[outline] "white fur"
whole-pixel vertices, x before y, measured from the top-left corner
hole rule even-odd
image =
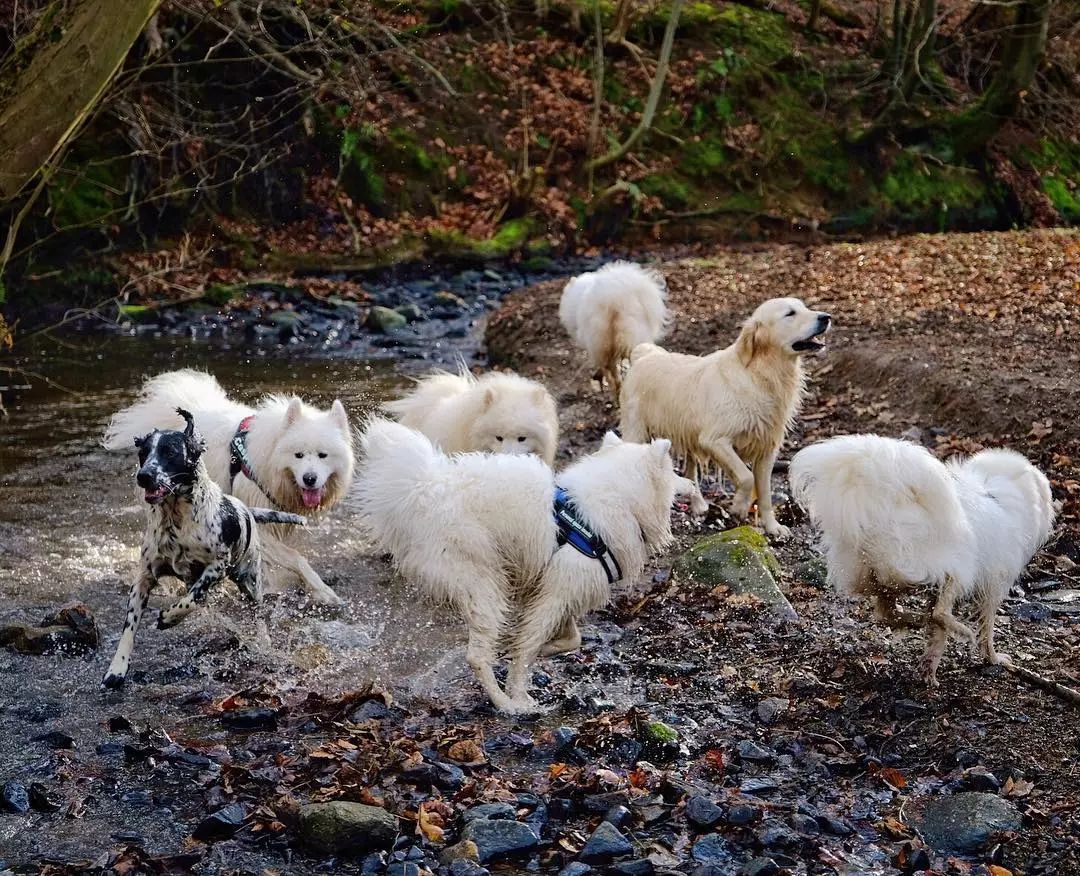
[[[190,368],[160,374],[146,381],[136,402],[112,416],[103,441],[108,450],[130,450],[134,436],[142,436],[155,429],[184,428],[176,409],[181,406],[191,412],[207,446],[204,460],[210,477],[223,491],[234,494],[251,507],[276,507],[285,511],[312,516],[330,510],[348,491],[353,475],[353,455],[347,413],[339,400],[328,410],[318,410],[294,396],[270,395],[254,409],[229,398],[214,376]],[[315,601],[340,605],[341,601],[293,546],[299,536],[293,527],[264,527],[263,557],[291,577],[299,577]],[[258,486],[240,472],[233,483],[229,471],[229,444],[241,421],[250,414],[255,415],[246,441]],[[318,495],[319,505],[305,504],[303,477],[314,478],[308,496]]]
[[[554,635],[573,643],[577,617],[606,603],[611,591],[601,565],[568,546],[557,546],[553,509],[555,479],[550,469],[536,457],[471,453],[446,456],[420,433],[388,420],[374,419],[363,433],[357,496],[361,512],[378,548],[390,552],[402,573],[418,582],[430,598],[447,602],[460,612],[468,629],[467,659],[494,705],[510,714],[536,710],[526,690],[528,665]],[[670,506],[676,492],[689,486],[673,472],[666,440],[643,446],[625,443],[611,433],[600,450],[570,467],[558,479],[611,548],[628,580],[640,574],[648,554],[670,542]],[[491,667],[503,642],[511,642],[515,658],[506,693],[498,686]]]
[[[666,305],[666,286],[663,278],[658,272],[631,262],[615,261],[597,270],[574,277],[566,284],[560,301],[559,314],[560,321],[574,342],[587,352],[590,364],[602,384],[606,378],[618,403],[620,388],[620,368],[638,344],[654,343],[663,337],[672,319]]]
[[[921,446],[875,435],[854,435],[830,439],[801,450],[791,461],[790,476],[793,494],[822,533],[831,583],[844,593],[874,595],[881,618],[897,622],[896,598],[905,591],[925,586],[938,593],[931,618],[932,632],[924,666],[928,681],[936,685],[936,673],[949,631],[975,642],[975,634],[951,615],[954,602],[975,599],[980,615],[979,641],[983,656],[990,662],[1002,662],[993,645],[994,616],[1011,585],[1050,535],[1055,514],[1047,478],[1018,453],[1003,449],[982,451],[964,461],[955,459],[943,464]]]
[[[421,432],[447,454],[479,451],[514,455],[535,453],[549,465],[553,464],[558,445],[558,418],[554,399],[542,384],[513,373],[491,372],[477,378],[464,369],[460,374],[437,372],[420,380],[414,390],[404,398],[383,405],[403,425]]]
[[[703,357],[669,352],[649,343],[635,347],[621,393],[621,432],[628,441],[643,441],[656,436],[670,438],[675,456],[686,458],[688,479],[697,481],[698,466],[717,465],[730,476],[737,486],[731,509],[733,516],[745,519],[756,491],[763,528],[772,536],[787,536],[787,529],[777,522],[772,506],[771,476],[777,453],[803,398],[805,379],[797,344],[808,342],[827,328],[829,315],[809,310],[799,299],[783,298],[764,302],[744,324],[734,344]],[[695,515],[704,513],[707,506],[698,492],[690,504]]]

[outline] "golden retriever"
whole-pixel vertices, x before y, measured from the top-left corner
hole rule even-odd
[[[744,324],[734,344],[703,357],[669,352],[650,343],[635,347],[621,391],[621,428],[624,439],[638,443],[658,436],[672,440],[673,453],[687,460],[686,478],[696,482],[699,464],[715,464],[729,475],[737,487],[730,512],[737,518],[746,518],[756,489],[762,526],[770,536],[787,537],[788,529],[777,522],[772,506],[771,475],[777,453],[801,403],[805,385],[801,354],[825,349],[816,339],[830,327],[830,314],[810,310],[796,298],[777,298],[762,303]],[[700,493],[690,500],[693,514],[703,514],[707,507]]]

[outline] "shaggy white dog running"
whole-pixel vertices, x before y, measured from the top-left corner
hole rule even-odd
[[[478,378],[464,369],[458,374],[437,372],[418,381],[416,388],[404,398],[384,404],[384,408],[404,425],[421,432],[447,454],[479,451],[516,455],[534,453],[549,465],[553,464],[558,445],[558,417],[554,399],[542,384],[513,373],[490,372]]]
[[[574,342],[586,351],[594,374],[602,389],[606,379],[617,405],[621,386],[621,367],[636,346],[643,343],[654,343],[662,337],[669,326],[671,317],[666,305],[666,285],[661,274],[632,262],[615,261],[597,270],[574,277],[566,284],[560,301],[559,314],[560,321]]]
[[[385,419],[374,419],[364,430],[357,491],[358,505],[379,549],[391,553],[400,572],[419,583],[428,597],[451,604],[462,616],[468,630],[467,659],[495,707],[511,714],[538,710],[527,691],[528,666],[548,643],[548,653],[578,647],[577,618],[609,601],[611,582],[604,563],[560,542],[554,511],[556,477],[537,457],[470,453],[447,457],[420,433]],[[691,487],[674,473],[667,440],[645,445],[626,443],[609,432],[600,450],[569,467],[558,478],[581,518],[602,539],[622,579],[633,580],[642,571],[648,555],[671,541],[670,508],[676,494]],[[499,687],[492,666],[502,644],[512,646],[514,658],[506,693]]]
[[[256,409],[230,399],[213,375],[187,368],[158,375],[146,381],[136,402],[112,416],[103,443],[109,450],[130,450],[133,438],[160,429],[184,428],[176,408],[189,409],[206,442],[205,465],[210,476],[221,489],[253,507],[261,506],[312,517],[332,509],[349,490],[353,472],[352,438],[346,411],[338,400],[326,412],[309,406],[296,396],[270,395]],[[262,556],[272,565],[299,579],[316,602],[335,605],[343,602],[294,547],[298,535],[283,525],[263,528]],[[235,456],[230,446],[243,423],[243,466],[230,465]],[[271,577],[269,590],[286,583]]]
[[[950,632],[980,646],[982,655],[990,663],[1009,662],[1006,655],[995,652],[993,638],[996,613],[1010,587],[1052,532],[1054,510],[1049,483],[1044,475],[1017,452],[1000,449],[982,451],[965,460],[955,459],[943,464],[922,446],[874,435],[853,435],[830,439],[800,450],[791,461],[790,477],[793,494],[822,533],[830,583],[843,592],[875,596],[878,617],[895,626],[907,624],[896,608],[896,599],[906,591],[925,588],[936,594],[930,618],[931,632],[923,668],[929,686],[937,686],[937,670]],[[952,615],[955,602],[969,599],[978,602],[979,636]]]
[[[664,437],[672,440],[674,454],[687,460],[686,476],[692,481],[698,480],[698,465],[718,465],[737,485],[730,512],[737,518],[747,517],[755,490],[763,527],[769,535],[785,537],[789,531],[777,522],[772,505],[771,476],[777,454],[803,398],[805,383],[801,355],[824,347],[814,339],[830,328],[830,315],[810,310],[796,298],[779,298],[763,302],[745,322],[735,343],[704,357],[669,352],[649,343],[634,348],[621,395],[621,432],[628,441],[644,441],[651,437]],[[694,515],[703,514],[708,507],[699,492],[690,499]]]

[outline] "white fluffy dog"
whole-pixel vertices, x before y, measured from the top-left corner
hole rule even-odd
[[[360,509],[379,549],[390,552],[403,575],[418,582],[428,596],[451,604],[462,615],[468,630],[467,660],[496,708],[509,713],[534,712],[537,707],[527,692],[527,667],[549,641],[549,653],[578,646],[575,619],[609,601],[611,583],[602,563],[579,552],[572,544],[560,545],[554,513],[555,478],[550,468],[536,457],[470,453],[447,457],[420,433],[388,420],[374,419],[363,433],[357,496]],[[558,478],[586,523],[601,536],[624,579],[632,580],[642,571],[648,555],[671,541],[670,507],[676,493],[691,486],[674,474],[667,440],[645,445],[626,443],[609,432],[600,450],[569,467]],[[498,686],[492,667],[502,643],[513,646],[514,661],[506,693]]]
[[[414,390],[404,398],[384,404],[384,408],[404,425],[422,433],[447,454],[478,451],[516,455],[534,453],[549,465],[553,464],[558,445],[558,417],[554,399],[542,384],[513,373],[491,372],[477,378],[464,369],[458,374],[438,372],[421,379]]]
[[[922,446],[874,435],[854,435],[829,439],[801,450],[791,461],[790,476],[793,494],[822,533],[831,583],[843,592],[875,596],[878,616],[893,626],[906,623],[897,611],[896,600],[903,592],[924,587],[936,595],[931,614],[931,635],[923,666],[929,685],[937,686],[936,673],[950,632],[980,646],[983,657],[993,664],[1009,660],[995,651],[993,639],[995,616],[1011,585],[1050,535],[1055,514],[1047,478],[1018,453],[998,448],[943,464]],[[974,598],[979,610],[979,636],[952,615],[955,602]]]
[[[317,410],[294,396],[270,395],[254,409],[230,399],[213,375],[190,369],[162,373],[145,383],[136,402],[112,416],[103,440],[107,449],[129,450],[133,438],[158,429],[184,428],[176,408],[189,409],[207,444],[205,462],[209,475],[224,492],[232,494],[251,507],[264,506],[313,517],[334,507],[350,488],[353,471],[352,439],[347,414],[341,402],[336,400],[328,411]],[[262,557],[292,577],[299,577],[315,602],[338,605],[343,601],[326,585],[304,557],[292,546],[298,537],[287,526],[264,528]],[[245,427],[241,441],[243,462],[241,466],[232,445],[243,422]]]
[[[747,517],[755,490],[763,527],[771,536],[787,536],[788,530],[777,522],[772,506],[771,475],[779,448],[801,404],[806,381],[800,358],[803,353],[824,349],[815,339],[830,327],[830,315],[810,310],[797,298],[778,298],[762,303],[744,324],[735,343],[704,357],[673,353],[648,343],[636,347],[631,356],[631,367],[624,380],[621,397],[621,432],[628,441],[644,441],[653,436],[670,438],[674,454],[687,459],[687,478],[697,481],[698,465],[715,464],[729,475],[737,486],[731,510],[738,519]],[[702,515],[707,507],[699,492],[690,499],[693,513]]]
[[[670,322],[670,314],[666,305],[666,287],[663,277],[657,272],[631,262],[617,261],[571,279],[564,288],[559,307],[560,321],[574,342],[586,351],[589,361],[602,388],[606,379],[618,404],[621,384],[620,369],[636,346],[643,343],[655,343],[663,336]]]

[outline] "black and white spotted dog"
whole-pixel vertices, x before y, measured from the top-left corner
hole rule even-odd
[[[128,670],[136,632],[152,588],[161,577],[171,575],[184,581],[188,587],[187,594],[159,614],[158,627],[164,629],[179,623],[206,598],[209,588],[228,575],[255,604],[261,601],[261,567],[257,523],[304,525],[304,519],[298,515],[265,509],[252,509],[236,498],[225,494],[209,477],[202,459],[205,444],[189,411],[177,409],[186,422],[185,431],[157,430],[134,440],[139,453],[138,485],[144,490],[148,508],[148,523],[141,550],[138,575],[132,586],[124,629],[115,655],[102,682],[109,689],[123,686]]]

